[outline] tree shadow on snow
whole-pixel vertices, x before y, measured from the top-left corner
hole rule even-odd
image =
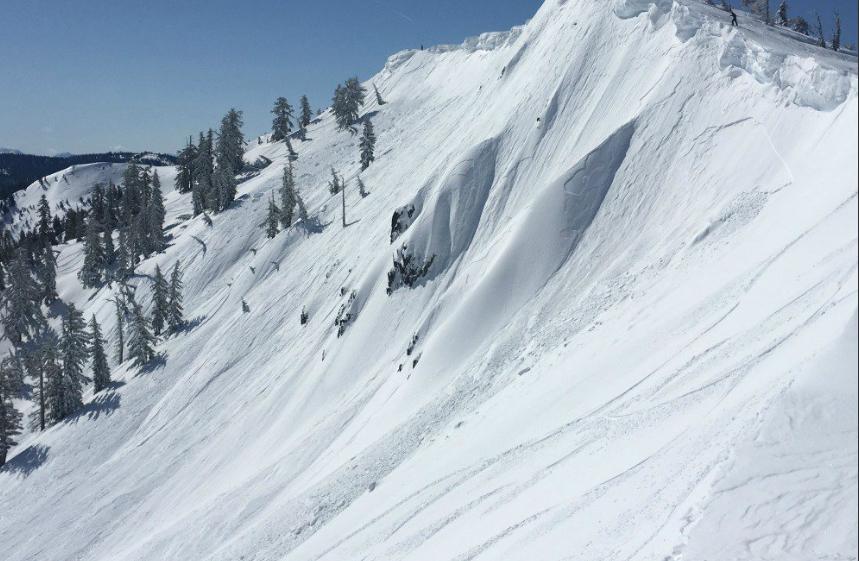
[[[164,351],[156,354],[154,358],[142,366],[137,376],[145,374],[150,374],[156,371],[165,367],[167,363],[167,355]]]
[[[17,454],[2,467],[0,471],[7,472],[26,477],[45,463],[48,456],[49,447],[42,445],[32,445]]]
[[[68,418],[66,422],[73,423],[77,423],[80,419],[94,420],[103,415],[108,416],[118,409],[121,403],[121,396],[115,391],[126,384],[123,382],[111,382],[107,389],[95,395],[91,401],[87,403],[73,416]]]
[[[189,320],[188,319],[177,333],[184,333],[189,332],[198,327],[207,319],[208,316],[202,315],[201,316],[197,316]]]
[[[68,306],[65,302],[58,298],[58,299],[51,303],[47,308],[48,313],[47,314],[49,318],[53,318],[66,317],[68,310]]]

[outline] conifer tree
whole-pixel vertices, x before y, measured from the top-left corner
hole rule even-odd
[[[329,192],[333,195],[339,194],[343,187],[342,180],[339,176],[333,166],[330,171],[332,178],[328,184]]]
[[[155,338],[150,330],[150,326],[142,307],[132,300],[132,315],[130,328],[129,347],[129,357],[133,359],[136,365],[141,366],[151,361],[154,357],[154,353],[153,346],[155,342]]]
[[[60,363],[60,342],[54,330],[49,327],[42,332],[34,345],[24,357],[26,371],[34,382],[33,397],[36,406],[32,413],[31,420],[34,428],[44,431],[51,417],[51,389],[62,380],[62,369]]]
[[[287,165],[285,166],[281,189],[280,188],[281,209],[280,207],[281,214],[280,219],[281,223],[284,228],[288,228],[293,224],[294,209],[296,202],[295,183],[292,162],[287,160]]]
[[[110,268],[116,264],[117,258],[117,254],[113,240],[113,234],[112,230],[106,229],[103,233],[102,238],[102,242],[105,270],[105,278],[109,279],[111,277],[110,272]]]
[[[35,268],[36,275],[41,288],[41,294],[42,300],[46,305],[50,305],[58,299],[56,288],[56,259],[51,245],[45,244],[41,249],[38,261]]]
[[[789,11],[787,0],[781,0],[777,12],[776,23],[781,26],[786,26],[789,24],[790,20],[788,13],[788,9]]]
[[[198,146],[193,166],[194,182],[192,190],[192,195],[194,214],[197,215],[208,209],[212,208],[209,201],[212,191],[212,178],[214,171],[214,147],[213,132],[210,128],[205,137],[201,131]]]
[[[165,218],[166,214],[163,199],[160,179],[156,170],[152,177],[152,185],[150,199],[147,211],[147,236],[152,250],[158,252],[164,250],[164,238],[163,231]]]
[[[275,102],[272,112],[274,116],[272,124],[272,133],[271,142],[278,142],[287,139],[292,130],[294,113],[293,108],[285,97],[278,97]]]
[[[820,14],[816,13],[817,24],[818,46],[824,48],[828,47],[827,46]]]
[[[270,198],[265,226],[266,233],[267,237],[271,239],[276,237],[279,231],[278,224],[282,216],[281,211],[277,206],[274,199],[273,193]]]
[[[332,107],[338,126],[340,130],[348,130],[354,133],[353,125],[357,122],[361,108],[364,104],[366,91],[361,85],[357,78],[350,78],[345,85],[337,85],[333,99]]]
[[[106,220],[106,197],[105,188],[102,183],[97,183],[94,187],[90,200],[90,210],[91,216],[95,217],[95,220],[102,224],[104,224]]]
[[[177,333],[184,325],[183,297],[182,293],[183,287],[182,274],[179,261],[174,266],[171,274],[168,301],[167,323],[170,333]]]
[[[306,95],[302,95],[300,99],[300,109],[299,126],[304,132],[310,124],[312,120],[313,116],[311,107],[308,99]]]
[[[241,128],[243,126],[242,113],[232,107],[222,119],[215,153],[217,167],[224,171],[229,170],[231,174],[236,174],[241,172],[243,168],[244,138]]]
[[[370,193],[366,190],[366,187],[361,177],[359,176],[358,175],[357,183],[358,187],[359,195],[363,198],[367,197]]]
[[[86,288],[96,287],[101,283],[105,266],[104,259],[104,253],[102,245],[102,241],[98,231],[98,226],[94,219],[90,218],[87,225],[87,234],[85,239],[84,252],[84,259],[82,268],[78,275],[82,285]]]
[[[168,296],[169,288],[166,280],[161,271],[160,266],[156,265],[154,276],[151,284],[153,308],[152,313],[152,327],[154,336],[160,336],[166,323],[168,312]]]
[[[40,199],[38,207],[38,235],[44,244],[49,244],[53,242],[52,219],[50,210],[50,206],[45,195],[43,194]]]
[[[364,123],[363,133],[359,143],[360,149],[360,158],[362,166],[362,171],[367,169],[371,163],[375,160],[374,150],[375,148],[376,139],[372,122],[367,118]]]
[[[7,274],[7,287],[3,294],[3,308],[2,323],[5,336],[16,346],[20,346],[25,338],[34,336],[45,324],[45,319],[40,308],[41,294],[40,288],[30,273],[28,260],[23,249],[19,249],[15,257],[9,264]]]
[[[373,88],[377,103],[380,107],[386,104],[381,95],[375,84],[373,84]]]
[[[89,339],[90,344],[89,351],[92,361],[92,376],[94,387],[94,392],[97,393],[109,387],[111,381],[111,377],[107,357],[104,346],[105,342],[99,325],[94,314],[91,316]]]
[[[177,175],[175,181],[175,189],[181,193],[188,193],[193,190],[195,178],[194,171],[194,165],[197,155],[197,150],[192,141],[191,137],[189,137],[187,146],[180,151],[177,158]]]
[[[62,366],[60,379],[52,380],[52,388],[49,392],[51,403],[51,421],[56,422],[63,420],[82,406],[83,385],[88,379],[84,374],[84,366],[88,358],[88,337],[86,331],[86,325],[82,314],[77,309],[74,304],[69,304],[67,313],[63,320],[60,347]]]
[[[840,14],[836,11],[835,15],[833,35],[832,37],[831,46],[834,51],[840,51],[841,47],[841,21]]]
[[[227,163],[225,166],[216,168],[213,178],[215,197],[213,210],[220,211],[226,210],[232,203],[235,200],[237,187],[233,171]]]
[[[119,280],[123,279],[133,272],[134,268],[132,264],[131,250],[129,247],[129,243],[127,229],[120,229],[118,237],[118,244],[116,252],[116,275]]]
[[[12,400],[18,393],[20,387],[16,370],[15,360],[10,356],[0,361],[0,469],[6,464],[8,450],[17,444],[15,438],[22,429],[22,414],[16,409]]]

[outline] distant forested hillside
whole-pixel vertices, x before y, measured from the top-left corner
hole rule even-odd
[[[104,153],[74,155],[58,157],[11,153],[0,153],[0,198],[4,199],[16,191],[24,188],[40,178],[74,165],[100,162],[113,163],[123,163],[135,158],[141,163],[155,165],[169,165],[175,163],[175,157],[167,154],[153,153],[110,152]]]

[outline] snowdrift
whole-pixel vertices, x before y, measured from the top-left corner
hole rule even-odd
[[[182,261],[190,329],[160,344],[164,359],[144,371],[115,364],[116,389],[92,400],[78,416],[41,434],[26,434],[0,476],[0,537],[4,559],[15,560],[469,560],[837,559],[857,557],[856,332],[857,296],[857,71],[855,59],[816,48],[742,17],[740,31],[731,30],[722,12],[692,1],[548,0],[526,26],[448,47],[395,54],[372,80],[388,103],[363,108],[378,132],[377,161],[361,175],[371,195],[360,199],[354,186],[359,169],[357,138],[338,130],[327,112],[295,146],[297,184],[323,231],[287,230],[268,241],[262,229],[269,193],[278,188],[287,153],[282,143],[251,143],[245,159],[270,158],[275,163],[241,185],[239,201],[207,226],[185,195],[167,192],[170,248],[142,265],[133,283],[148,306],[147,274]],[[61,246],[59,295],[98,317],[113,342],[112,287],[84,292],[76,280],[82,253],[77,243]],[[433,264],[415,286],[386,291],[393,255],[402,245]],[[331,166],[348,180],[348,229],[340,226],[340,202],[325,188]],[[392,244],[392,213],[411,205],[415,211]],[[346,303],[354,317],[340,338],[333,320]],[[85,192],[94,178],[74,175],[70,193]],[[47,191],[52,202],[67,197],[55,181]],[[159,167],[163,185],[172,185],[174,170]]]

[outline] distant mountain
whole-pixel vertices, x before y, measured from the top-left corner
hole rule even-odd
[[[74,165],[94,163],[124,163],[134,159],[149,165],[171,165],[176,162],[174,156],[166,154],[147,152],[113,152],[75,155],[65,155],[49,156],[24,154],[17,150],[2,148],[0,154],[0,198],[5,198],[16,191],[23,189],[40,178]]]

